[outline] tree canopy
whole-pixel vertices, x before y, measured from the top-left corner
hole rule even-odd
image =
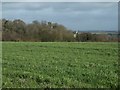
[[[12,21],[4,19],[2,21],[3,32],[2,35],[3,41],[10,41],[8,40],[13,41],[46,41],[44,42],[51,41],[74,41],[73,32],[69,30],[64,26],[57,23],[48,22],[46,21],[42,21],[40,22],[36,20],[29,24],[27,24],[23,21],[19,19]]]

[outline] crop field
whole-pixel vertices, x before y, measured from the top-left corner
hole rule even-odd
[[[118,74],[117,76],[118,70],[118,43],[110,42],[87,42],[83,43],[71,42],[3,42],[2,45],[2,78],[3,80],[2,85],[5,89],[6,87],[21,88],[30,88],[28,87],[35,88],[110,88],[117,87],[118,83]]]

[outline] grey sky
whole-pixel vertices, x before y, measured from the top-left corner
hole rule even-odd
[[[22,3],[18,2],[14,3],[6,2],[5,4],[5,1],[2,5],[2,17],[8,19],[12,20],[17,19],[21,19],[25,21],[26,22],[32,22],[33,20],[37,20],[39,21],[44,20],[53,22],[57,22],[57,23],[65,25],[67,28],[75,30],[117,30],[118,28],[118,9],[117,2],[110,2],[112,3],[104,2],[78,2],[65,2],[67,3],[63,2],[43,2],[24,2]]]
[[[3,2],[118,2],[120,0],[0,0]]]

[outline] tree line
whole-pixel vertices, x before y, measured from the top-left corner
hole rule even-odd
[[[87,32],[88,33],[82,32],[84,33],[77,34],[76,37],[76,41],[85,42],[116,42],[120,41],[120,35],[118,34],[94,34]]]
[[[2,21],[2,31],[3,29],[2,36],[2,40],[5,41],[39,41],[43,42],[52,41],[50,42],[59,41],[72,41],[74,40],[72,31],[67,29],[67,28],[62,25],[61,25],[57,23],[55,23],[44,21],[38,22],[40,21],[33,21],[32,23],[28,24],[27,24],[23,21],[19,19],[12,21],[4,19]]]
[[[96,42],[102,41],[100,42],[109,41],[118,41],[118,38],[117,37],[109,36],[111,35],[102,34],[96,35],[98,34],[84,33],[80,33],[76,34],[76,37],[74,37],[75,33],[71,30],[68,29],[64,26],[60,24],[56,23],[49,22],[45,21],[42,21],[40,22],[36,20],[31,23],[26,23],[23,21],[19,19],[13,20],[14,21],[10,20],[2,19],[1,21],[0,19],[0,23],[2,23],[2,25],[1,24],[0,26],[2,26],[2,30],[1,29],[0,32],[2,31],[2,37],[2,41],[32,41],[49,42],[74,42],[72,41],[84,42],[89,41],[94,42],[98,41]]]

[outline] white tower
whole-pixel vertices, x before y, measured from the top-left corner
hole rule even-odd
[[[78,33],[77,30],[74,34],[74,38],[76,38]]]

